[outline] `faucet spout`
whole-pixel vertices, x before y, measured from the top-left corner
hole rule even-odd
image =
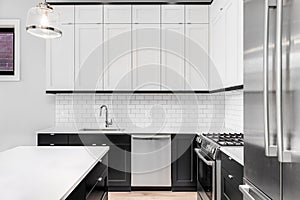
[[[105,119],[105,127],[108,127],[113,124],[112,119],[109,120],[108,117],[108,107],[106,105],[102,105],[100,108],[100,116],[102,116],[102,110],[104,107],[106,116]]]

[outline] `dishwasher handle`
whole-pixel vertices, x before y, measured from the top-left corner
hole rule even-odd
[[[171,135],[132,135],[132,139],[139,140],[160,140],[167,139],[167,140],[171,138]]]

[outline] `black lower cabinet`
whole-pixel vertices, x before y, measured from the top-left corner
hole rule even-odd
[[[172,136],[172,145],[171,143],[172,149],[172,191],[196,191],[196,154],[194,153],[195,139],[195,134],[178,134]]]
[[[221,174],[221,200],[240,200],[244,199],[242,194],[239,190],[239,185],[241,185],[243,181],[242,182],[243,172],[243,166],[238,163],[225,154],[223,152],[221,155],[221,163],[222,167]]]
[[[108,188],[107,184],[108,180],[108,169],[107,165],[108,159],[108,155],[107,155],[103,157],[102,162],[99,162],[87,175],[66,199],[69,200],[107,200],[108,198]]]
[[[114,146],[111,146],[109,153],[109,166],[108,175],[109,179],[108,181],[109,187],[109,191],[130,191],[131,189],[131,146],[127,144],[118,144]]]

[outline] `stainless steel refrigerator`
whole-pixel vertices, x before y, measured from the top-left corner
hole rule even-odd
[[[240,189],[243,193],[244,199],[257,200],[262,199],[285,200],[296,200],[300,199],[300,100],[300,0],[244,0],[244,133],[245,147],[244,185],[240,186]]]

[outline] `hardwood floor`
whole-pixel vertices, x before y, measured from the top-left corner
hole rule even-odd
[[[153,191],[145,192],[136,191],[138,192],[133,191],[135,192],[110,192],[108,196],[109,198],[107,199],[112,200],[197,200],[197,196],[196,192],[151,192]]]

